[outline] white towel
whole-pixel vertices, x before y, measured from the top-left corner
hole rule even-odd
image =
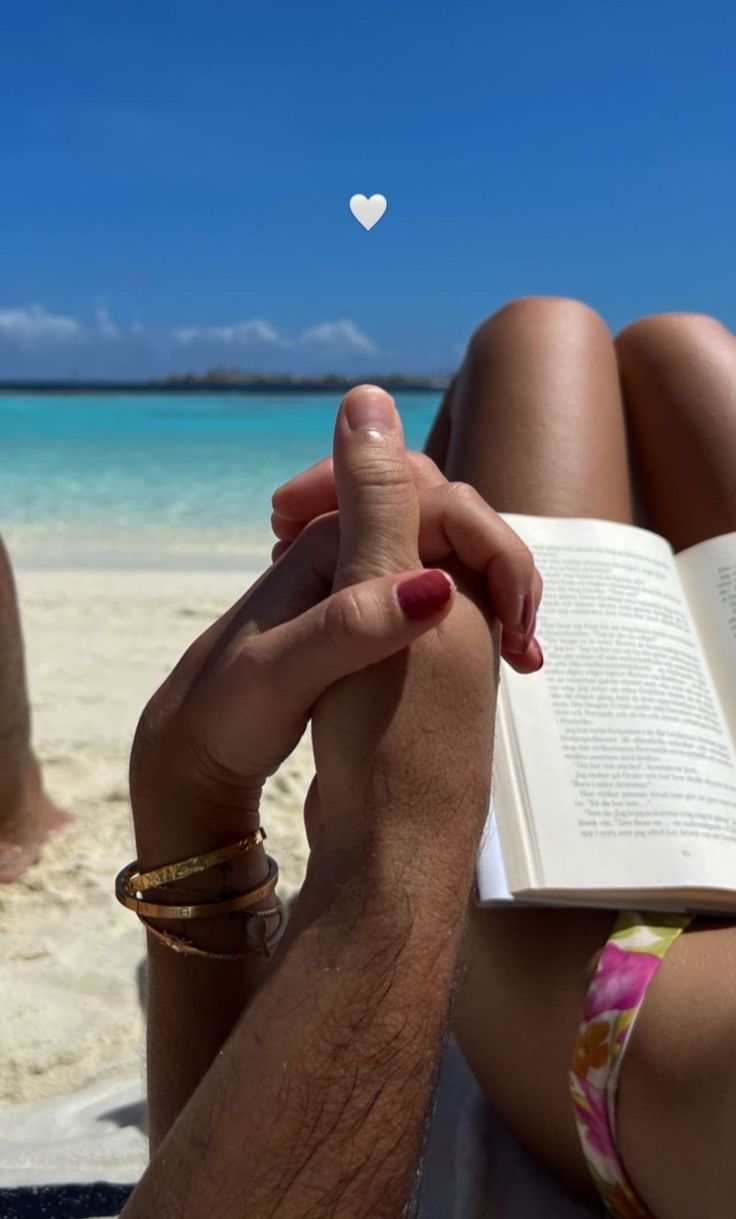
[[[143,1089],[140,1080],[106,1081],[69,1095],[51,1100],[0,1109],[0,1187],[49,1184],[81,1184],[104,1180],[118,1185],[138,1181],[147,1163],[147,1140],[143,1130]]]
[[[574,1201],[532,1160],[486,1103],[454,1040],[450,1040],[443,1058],[422,1177],[419,1219],[593,1219],[600,1219],[601,1214]],[[65,1097],[0,1110],[0,1187],[54,1184],[83,1184],[101,1181],[130,1185],[139,1179],[147,1163],[147,1142],[144,1132],[144,1101],[141,1081],[128,1079],[119,1083],[105,1081]]]

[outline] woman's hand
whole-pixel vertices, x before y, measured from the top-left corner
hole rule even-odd
[[[149,704],[140,721],[131,759],[131,787],[138,840],[148,866],[221,844],[257,826],[261,786],[295,747],[321,694],[340,679],[404,649],[441,620],[453,599],[453,588],[439,573],[433,580],[441,595],[432,608],[409,581],[422,574],[416,543],[420,535],[420,508],[415,482],[410,478],[401,503],[402,569],[393,561],[390,541],[399,524],[389,484],[375,506],[376,523],[389,564],[379,565],[385,573],[366,580],[359,578],[361,539],[339,534],[336,514],[315,521],[301,531],[288,552],[219,620],[193,644]],[[531,556],[516,534],[481,501],[466,532],[475,541],[474,564],[488,572],[494,602],[505,605],[505,618],[518,609],[519,585],[532,591],[538,579]],[[343,461],[346,448],[354,438],[346,421],[351,411],[387,399],[395,423],[394,450],[404,453],[400,422],[390,399],[380,390],[364,386],[348,394],[337,421],[334,458],[345,466],[341,495],[345,504],[365,496],[360,467]],[[427,611],[421,621],[400,606],[413,596],[415,606]],[[369,477],[390,477],[396,455],[375,470]],[[351,546],[357,557],[334,570]],[[438,524],[421,525],[431,537]],[[428,518],[436,501],[427,499]],[[405,536],[415,539],[407,551]],[[370,542],[375,553],[375,529]]]
[[[469,484],[449,482],[428,455],[412,451],[407,454],[418,493],[420,509],[419,558],[428,565],[443,564],[454,554],[468,569],[485,572],[490,607],[502,624],[502,656],[516,671],[526,674],[537,671],[543,664],[541,649],[535,637],[536,615],[542,597],[543,581],[522,541]],[[308,525],[317,518],[333,514],[338,507],[333,458],[320,461],[278,488],[273,497],[272,527],[279,540],[273,548],[273,560],[281,558]]]

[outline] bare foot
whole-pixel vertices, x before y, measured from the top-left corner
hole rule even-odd
[[[33,758],[29,763],[19,796],[13,801],[14,807],[0,809],[0,884],[9,884],[15,882],[40,858],[42,846],[52,832],[57,831],[74,822],[75,818],[58,807],[43,790],[40,771],[37,761]]]

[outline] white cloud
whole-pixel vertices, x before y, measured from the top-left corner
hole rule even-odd
[[[260,343],[272,345],[286,345],[285,341],[271,324],[261,319],[253,319],[239,323],[222,326],[196,326],[175,328],[172,332],[174,340],[183,345],[201,342],[220,342],[224,344],[246,346],[253,343]]]
[[[100,307],[95,312],[95,318],[98,334],[102,337],[108,339],[118,339],[121,335],[121,329],[111,318],[108,311],[105,307]]]
[[[322,322],[306,329],[294,340],[281,335],[270,323],[261,319],[253,319],[244,322],[220,326],[195,326],[175,328],[171,333],[176,342],[184,346],[196,343],[212,342],[235,346],[257,345],[262,344],[287,348],[297,345],[316,348],[369,353],[377,351],[376,345],[351,321],[346,319],[333,322]]]
[[[317,346],[369,353],[377,351],[377,347],[352,321],[345,319],[334,322],[323,322],[305,330],[299,337],[299,343],[308,346]]]
[[[147,342],[162,350],[167,347],[226,347],[236,351],[244,348],[279,350],[285,352],[310,349],[314,353],[330,357],[358,353],[369,354],[379,352],[377,345],[350,320],[324,321],[304,329],[295,337],[284,336],[268,321],[258,318],[222,325],[196,325],[165,328],[147,327],[137,320],[124,326],[113,319],[105,306],[96,307],[91,320],[83,322],[71,316],[52,314],[36,302],[29,306],[0,309],[0,337],[19,347],[50,348],[73,343],[89,348],[102,344],[124,345],[126,341]]]
[[[68,316],[51,314],[38,304],[32,304],[27,307],[0,309],[0,337],[26,345],[75,342],[82,337],[82,327],[76,319]]]

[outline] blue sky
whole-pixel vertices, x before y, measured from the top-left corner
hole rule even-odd
[[[710,311],[734,326],[736,7],[726,3],[536,0],[521,4],[468,0],[423,3],[268,0],[148,1],[29,0],[5,7],[0,32],[0,376],[144,376],[221,364],[266,370],[446,372],[456,364],[472,327],[507,298],[537,292],[578,296],[596,306],[614,329],[640,314],[677,308]],[[389,211],[369,234],[347,211],[355,192],[386,194]]]

